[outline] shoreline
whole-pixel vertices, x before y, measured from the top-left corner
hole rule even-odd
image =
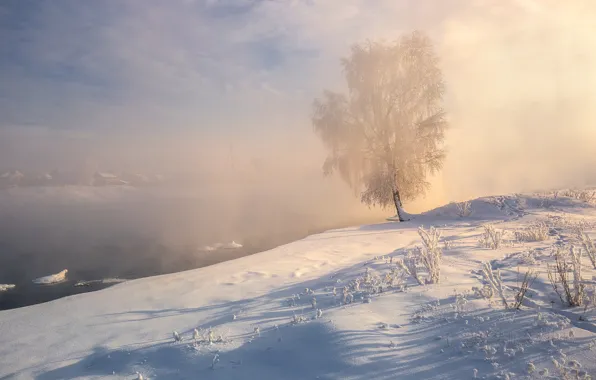
[[[181,251],[166,265],[160,267],[159,263],[152,262],[148,265],[138,266],[139,270],[128,276],[111,271],[103,274],[98,273],[93,276],[85,275],[89,270],[70,270],[65,281],[53,284],[35,284],[32,279],[24,279],[10,283],[17,286],[0,293],[0,311],[20,308],[49,302],[69,296],[102,290],[126,281],[187,271],[206,267],[271,250],[281,246],[301,240],[309,236],[331,230],[349,227],[357,223],[366,224],[383,222],[374,218],[365,218],[361,221],[317,227],[313,227],[303,230],[274,235],[266,235],[246,237],[241,248],[233,249],[218,249],[210,252],[198,250],[194,253]],[[103,279],[116,278],[124,280],[120,282],[104,282]],[[173,251],[165,252],[168,258],[172,258]],[[81,282],[88,282],[83,286],[75,286]],[[141,255],[138,260],[144,259]]]

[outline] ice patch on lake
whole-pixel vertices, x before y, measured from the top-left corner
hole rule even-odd
[[[50,284],[54,284],[64,282],[66,279],[66,275],[68,271],[67,269],[64,270],[58,273],[39,278],[33,280],[33,283],[38,284],[46,285]]]
[[[124,279],[112,278],[105,278],[107,279],[97,280],[79,281],[74,285],[75,287],[90,286],[94,284],[110,284],[121,283],[126,281],[128,281]]]
[[[13,284],[0,284],[0,292],[4,292],[9,290],[15,288],[15,285]]]
[[[243,247],[243,245],[234,241],[227,243],[218,243],[211,245],[205,246],[201,249],[204,251],[210,252],[215,251],[221,249],[238,249]]]

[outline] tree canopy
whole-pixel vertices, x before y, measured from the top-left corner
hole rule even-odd
[[[445,155],[443,146],[444,133],[448,125],[442,104],[445,87],[437,56],[429,37],[420,32],[413,32],[391,43],[369,41],[353,45],[350,56],[341,61],[347,86],[347,94],[325,91],[322,97],[314,102],[312,120],[315,132],[319,135],[329,154],[322,168],[326,175],[338,172],[351,188],[359,194],[362,202],[368,205],[386,207],[394,204],[400,220],[404,220],[402,202],[413,199],[425,193],[429,187],[427,176],[441,169]]]

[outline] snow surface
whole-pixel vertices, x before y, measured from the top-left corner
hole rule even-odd
[[[38,278],[34,280],[33,279],[33,283],[42,285],[46,285],[60,283],[65,281],[68,270],[66,269],[58,273]]]
[[[68,297],[44,304],[0,312],[0,379],[136,379],[138,373],[145,379],[267,379],[470,379],[474,377],[509,379],[560,378],[551,357],[568,367],[580,363],[585,374],[596,374],[594,308],[563,308],[545,276],[546,263],[552,263],[551,246],[573,242],[571,230],[579,221],[592,238],[596,231],[596,208],[587,202],[559,195],[513,196],[483,198],[472,202],[473,217],[459,218],[454,204],[416,217],[412,222],[371,225],[329,231],[265,252],[195,270],[125,282],[100,291]],[[350,305],[342,303],[341,288],[366,277],[383,278],[395,265],[395,261],[421,242],[416,230],[420,225],[437,227],[441,231],[444,250],[440,284],[421,286],[409,277],[405,287],[386,287],[382,293],[368,292],[363,284]],[[484,261],[501,270],[504,283],[513,289],[528,267],[540,272],[520,311],[505,310],[497,300],[490,301],[473,296],[472,287],[483,286],[479,271]],[[540,242],[519,242],[510,238],[515,231],[541,220],[549,225],[550,238]],[[507,231],[504,246],[496,251],[480,247],[478,243],[485,222]],[[591,287],[594,270],[585,257],[583,275]],[[538,375],[547,368],[551,377]],[[528,374],[528,368],[536,368],[535,374]]]
[[[13,284],[0,284],[0,292],[8,291],[9,290],[15,288],[15,285]]]

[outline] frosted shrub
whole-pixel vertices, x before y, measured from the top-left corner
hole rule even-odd
[[[547,240],[549,237],[549,227],[543,222],[539,222],[529,226],[523,230],[515,232],[515,236],[517,241],[524,242],[538,242]]]
[[[405,278],[407,275],[406,271],[399,267],[399,260],[398,262],[398,266],[391,269],[390,273],[387,273],[384,280],[386,285],[391,288],[400,287],[404,284]]]
[[[582,251],[570,246],[568,253],[562,247],[557,247],[555,254],[555,266],[548,265],[547,269],[548,277],[554,290],[557,294],[563,304],[567,304],[572,307],[575,306],[581,306],[585,296],[585,287],[581,273],[581,257]],[[571,272],[574,278],[570,278],[569,272]]]
[[[427,231],[422,227],[419,227],[418,231],[423,243],[423,247],[418,247],[413,251],[409,251],[406,255],[403,260],[396,260],[397,265],[406,273],[414,278],[420,285],[429,284],[435,284],[440,282],[440,268],[442,257],[442,250],[439,244],[441,234],[436,228],[432,227]],[[423,280],[418,267],[423,267],[427,273],[427,278]]]
[[[515,294],[515,299],[513,307],[515,309],[519,309],[521,306],[528,290],[538,276],[538,274],[532,270],[528,270],[525,274],[521,285],[516,295]]]
[[[508,301],[506,291],[508,288],[504,286],[501,278],[500,269],[495,273],[489,263],[483,263],[482,275],[486,284],[483,289],[474,289],[477,295],[479,295],[490,300],[494,294],[498,294],[502,302],[506,309],[519,309],[532,283],[537,277],[537,273],[529,269],[525,274],[522,283],[515,296],[512,302]]]
[[[457,314],[462,315],[465,311],[465,305],[466,305],[468,301],[465,294],[457,293],[456,292],[455,299],[455,303],[454,307]]]
[[[471,202],[467,201],[463,202],[459,202],[455,203],[457,214],[460,218],[471,216],[472,212]]]
[[[294,325],[306,322],[307,320],[307,318],[306,317],[302,315],[298,315],[294,314],[291,323]]]
[[[352,303],[354,298],[353,294],[349,291],[348,287],[344,287],[343,289],[342,300],[343,304],[348,304]]]
[[[493,296],[494,296],[494,291],[491,285],[485,284],[482,288],[474,287],[472,289],[476,297],[481,298],[487,299],[487,300],[491,301]]]
[[[396,262],[399,267],[406,273],[416,280],[420,285],[424,285],[424,282],[420,276],[418,269],[419,258],[420,254],[415,254],[412,252],[408,252],[404,258],[405,259],[397,259]]]
[[[450,240],[445,240],[443,241],[444,247],[443,249],[447,251],[453,249],[454,247],[454,245],[452,241]]]
[[[497,231],[494,226],[489,224],[483,226],[484,232],[481,236],[479,243],[481,247],[487,248],[495,250],[500,248],[502,244],[503,240],[503,236],[504,232],[502,231]]]
[[[564,359],[562,363],[557,362],[556,368],[560,376],[559,378],[565,380],[589,380],[593,378],[585,370],[581,370],[582,366],[578,361],[574,360],[568,361],[566,365]]]
[[[503,284],[501,279],[500,270],[494,273],[490,264],[488,263],[483,263],[482,274],[485,282],[494,290],[490,294],[498,294],[504,304],[505,308],[509,308],[509,305],[505,296],[505,288]]]
[[[580,228],[576,228],[576,237],[586,254],[590,260],[594,269],[596,269],[596,247],[592,239]]]
[[[580,190],[574,189],[570,189],[563,192],[563,195],[572,198],[588,203],[593,202],[596,198],[596,191]]]
[[[436,228],[432,227],[427,232],[423,227],[419,227],[418,232],[423,242],[424,246],[425,247],[419,250],[421,261],[427,270],[429,276],[426,281],[428,283],[439,283],[440,279],[440,268],[442,257],[442,250],[439,245],[441,234]]]

